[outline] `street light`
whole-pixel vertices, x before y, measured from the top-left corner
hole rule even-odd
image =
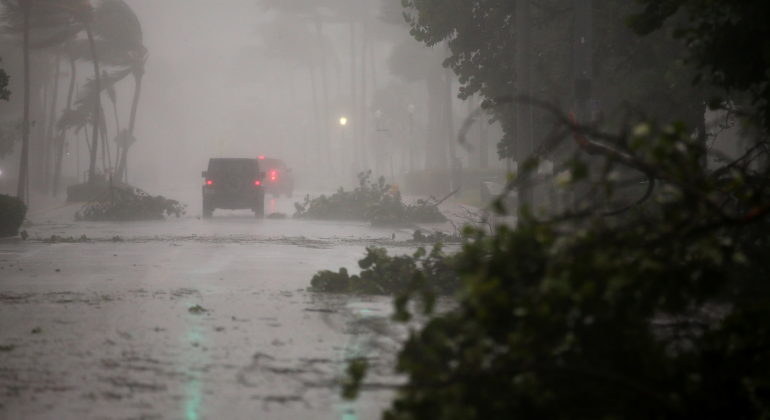
[[[307,131],[306,127],[308,122],[304,119],[301,123],[302,128],[303,142],[303,147],[304,151],[303,156],[305,170],[307,168],[308,164],[308,152],[309,146],[307,142]]]
[[[350,140],[346,139],[346,126],[348,121],[346,117],[341,117],[339,121],[340,125],[340,156],[343,163],[339,167],[341,176],[343,180],[347,177],[345,175],[346,171],[345,169],[348,164],[352,163],[352,151],[349,159],[348,155],[349,149],[346,144],[349,140],[349,144],[352,148],[352,137]]]

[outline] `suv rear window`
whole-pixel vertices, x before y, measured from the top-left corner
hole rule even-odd
[[[213,173],[230,172],[238,173],[246,175],[254,175],[258,173],[258,162],[254,159],[209,159],[208,171]]]
[[[285,164],[282,160],[278,159],[273,159],[267,158],[262,160],[265,166],[266,170],[283,170],[287,169]]]

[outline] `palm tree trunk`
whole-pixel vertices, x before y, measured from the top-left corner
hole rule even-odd
[[[99,118],[101,106],[100,102],[101,90],[99,65],[97,57],[94,39],[90,24],[86,23],[85,28],[88,38],[94,66],[96,89],[96,94],[93,115],[93,132],[90,155],[89,174],[89,183],[96,183],[95,175],[96,162],[98,147]]]
[[[56,197],[58,193],[59,183],[61,175],[62,163],[64,148],[66,130],[62,129],[58,138],[54,175],[53,178],[53,184],[52,188],[54,197]],[[70,60],[71,66],[71,75],[67,99],[67,110],[71,109],[73,95],[75,86],[76,74],[76,61],[73,59]]]
[[[61,51],[58,51],[55,58],[56,62],[55,67],[53,88],[49,119],[47,130],[44,161],[44,189],[47,193],[51,184],[51,151],[54,141],[54,128],[56,121],[56,108],[58,100],[58,96],[60,72]]]
[[[119,136],[121,131],[118,117],[116,101],[113,101],[113,108],[116,127],[116,139],[118,135]],[[116,143],[115,169],[117,173],[117,166],[119,165],[120,159],[120,155],[121,147],[117,144]]]
[[[19,0],[24,15],[23,32],[23,50],[24,72],[24,103],[22,135],[22,146],[20,168],[17,191],[17,197],[26,202],[28,209],[30,205],[29,197],[25,194],[28,184],[29,144],[29,129],[30,125],[29,116],[30,90],[29,40],[30,12],[30,5],[29,0]]]
[[[131,112],[128,129],[129,134],[133,135],[137,111],[141,90],[143,74],[145,73],[143,68],[134,73],[135,81],[135,90],[133,99]],[[128,183],[127,166],[127,154],[130,147],[125,147],[121,155],[121,159],[118,165],[117,176],[118,182],[124,182]]]
[[[103,148],[102,149],[102,154],[103,172],[105,175],[113,169],[111,159],[111,152],[109,147],[108,136],[105,113],[103,107],[100,107],[99,123],[100,125],[102,141]]]
[[[30,145],[30,163],[29,167],[34,177],[31,174],[29,180],[37,191],[44,192],[43,187],[43,179],[45,164],[44,157],[47,141],[46,141],[48,106],[48,102],[50,87],[50,80],[45,76],[40,92],[37,96],[37,103],[32,103],[37,109],[36,113],[37,117],[34,124],[35,128],[35,133],[32,138]]]
[[[452,92],[452,80],[454,75],[452,69],[448,67],[445,70],[445,92],[444,115],[445,121],[444,121],[446,132],[446,139],[449,143],[450,168],[454,164],[456,157],[454,124],[453,115]]]

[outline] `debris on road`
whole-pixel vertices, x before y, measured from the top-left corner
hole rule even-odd
[[[150,220],[163,220],[167,216],[175,215],[177,218],[186,213],[186,205],[182,204],[177,201],[159,196],[154,197],[144,191],[134,187],[127,187],[123,188],[112,186],[95,200],[88,203],[75,213],[75,221],[127,221]]]
[[[417,223],[445,223],[447,219],[436,206],[431,204],[426,200],[417,200],[416,204],[403,204],[400,191],[390,194],[391,186],[385,183],[385,177],[380,177],[376,183],[369,181],[371,171],[358,173],[359,186],[352,191],[345,191],[340,187],[335,194],[328,196],[324,195],[311,199],[308,194],[302,203],[295,203],[296,212],[293,217],[298,218],[325,220],[342,220],[367,221],[376,226],[396,226]]]
[[[191,307],[188,310],[190,313],[198,315],[198,314],[202,314],[207,312],[208,311],[199,305],[196,305]]]

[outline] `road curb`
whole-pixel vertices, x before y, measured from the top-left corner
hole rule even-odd
[[[22,242],[22,240],[21,236],[11,236],[13,237],[8,237],[0,238],[0,244],[17,244]]]

